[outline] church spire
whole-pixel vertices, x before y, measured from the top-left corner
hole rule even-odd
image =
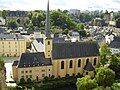
[[[45,28],[46,34],[47,39],[48,38],[52,37],[50,35],[50,23],[49,10],[49,0],[48,1],[47,7],[46,18],[46,30]]]

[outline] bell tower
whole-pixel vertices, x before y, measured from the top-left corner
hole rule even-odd
[[[45,57],[47,58],[51,58],[52,57],[52,53],[53,41],[51,37],[50,28],[50,23],[49,10],[49,0],[48,1],[47,7],[46,18],[46,22],[45,35],[46,35],[45,42]]]

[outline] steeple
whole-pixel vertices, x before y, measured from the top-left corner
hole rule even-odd
[[[46,36],[47,38],[51,38],[50,33],[50,23],[49,10],[49,0],[48,1],[47,7],[46,18],[46,27],[45,32],[46,30]]]

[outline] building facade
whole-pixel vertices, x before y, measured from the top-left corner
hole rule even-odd
[[[75,16],[79,16],[80,14],[80,10],[76,9],[70,9],[69,13],[75,15]]]
[[[24,38],[20,35],[16,35],[8,34],[10,35],[6,34],[0,34],[0,47],[1,45],[0,50],[0,55],[3,55],[8,57],[11,56],[16,56],[14,57],[19,56],[23,53],[26,52],[26,42]]]
[[[20,81],[21,78],[23,78],[26,80],[29,78],[31,78],[31,80],[36,80],[34,81],[42,80],[46,76],[50,78],[52,76],[56,77],[54,78],[61,77],[65,77],[68,73],[70,76],[75,75],[81,75],[86,76],[84,75],[89,75],[92,77],[94,77],[94,71],[97,65],[99,64],[100,60],[99,50],[98,45],[94,42],[72,42],[58,43],[54,43],[53,44],[52,39],[46,39],[44,44],[46,49],[45,48],[45,52],[28,53],[24,53],[22,54],[19,62],[17,61],[16,60],[13,64],[13,77],[16,81]]]
[[[97,43],[95,42],[74,42],[64,41],[64,40],[60,38],[54,39],[56,38],[51,38],[50,30],[49,7],[49,1],[48,3],[46,19],[46,38],[43,38],[43,52],[27,53],[23,53],[20,58],[20,61],[14,61],[13,66],[12,64],[13,73],[13,77],[16,81],[20,81],[21,78],[24,78],[26,81],[29,77],[32,80],[36,81],[43,80],[46,76],[49,78],[53,76],[56,78],[59,77],[65,77],[68,73],[70,76],[77,75],[89,75],[92,77],[94,77],[94,71],[97,65],[99,64],[100,60],[99,47]],[[40,42],[42,41],[40,40],[39,40]]]
[[[26,16],[27,18],[27,12],[25,11],[9,11],[7,16],[6,17],[7,22],[8,21],[12,21],[13,20],[17,21],[18,24],[22,26],[23,24],[24,26],[25,21]]]

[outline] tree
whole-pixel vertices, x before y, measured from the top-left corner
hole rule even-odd
[[[17,23],[14,21],[10,21],[7,23],[7,27],[13,30],[14,29],[18,27]]]
[[[25,84],[25,80],[26,79],[22,78],[20,80],[20,85],[24,85]]]
[[[31,84],[30,83],[32,82],[30,78],[28,78],[27,81],[27,83]]]
[[[66,30],[64,29],[73,30],[77,28],[78,30],[77,26],[77,23],[69,16],[60,11],[53,10],[50,14],[51,22],[51,26],[56,26],[60,27],[63,31],[63,32],[67,32],[63,30]]]
[[[4,67],[4,61],[2,56],[0,56],[0,67]]]
[[[30,23],[30,19],[29,18],[25,18],[25,26],[28,27]]]
[[[8,11],[7,10],[3,10],[2,12],[2,16],[5,20],[8,13]]]
[[[99,86],[105,86],[103,87],[111,86],[113,84],[115,76],[115,72],[108,68],[100,67],[101,68],[97,68],[96,71],[95,79]]]
[[[116,79],[120,79],[120,71],[119,73],[120,67],[120,59],[119,61],[120,57],[120,56],[114,55],[112,55],[110,59],[111,62],[110,63],[109,68],[113,70],[115,73],[115,77]]]
[[[86,76],[82,78],[78,78],[76,83],[77,87],[77,90],[91,90],[97,87],[97,82],[96,84],[95,80],[91,80],[90,77],[91,76]]]
[[[87,34],[85,30],[81,30],[77,32],[79,32],[79,33],[82,37],[86,37]]]
[[[100,56],[101,54],[101,62],[103,66],[108,62],[108,57],[110,57],[111,53],[110,49],[108,48],[107,44],[103,44],[102,46],[101,44]]]
[[[18,17],[17,22],[19,25],[20,23],[20,19]]]

